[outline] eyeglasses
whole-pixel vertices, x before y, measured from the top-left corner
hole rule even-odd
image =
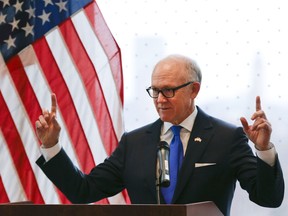
[[[175,91],[191,84],[195,82],[191,81],[189,82],[188,82],[179,86],[172,88],[167,88],[159,89],[151,87],[151,86],[148,88],[146,90],[151,98],[158,98],[160,92],[161,92],[163,96],[167,98],[171,98],[174,97],[175,93]]]

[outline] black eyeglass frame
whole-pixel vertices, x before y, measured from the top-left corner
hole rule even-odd
[[[146,89],[146,90],[148,94],[151,98],[158,98],[158,97],[160,93],[160,91],[162,95],[167,98],[171,98],[175,96],[175,91],[180,89],[193,83],[194,83],[194,81],[190,81],[186,83],[176,87],[172,88],[167,88],[159,89],[151,87],[151,86]],[[163,92],[168,91],[166,90],[171,91],[171,89],[173,93],[172,96],[168,96]],[[153,92],[151,91],[157,91],[157,96],[153,96]]]

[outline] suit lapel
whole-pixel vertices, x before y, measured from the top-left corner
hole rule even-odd
[[[213,128],[208,116],[199,108],[197,106],[198,110],[198,113],[189,139],[187,148],[181,169],[179,175],[177,184],[172,202],[175,203],[175,202],[185,187],[189,178],[193,172],[195,167],[195,162],[199,161],[213,134]]]

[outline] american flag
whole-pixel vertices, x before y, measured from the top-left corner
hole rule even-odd
[[[26,201],[31,201],[36,204],[49,203],[70,203],[67,199],[48,179],[37,166],[35,162],[40,155],[39,148],[41,144],[37,138],[35,131],[35,123],[44,108],[50,109],[50,93],[55,92],[58,100],[58,120],[62,128],[59,141],[76,165],[82,170],[87,173],[96,165],[102,162],[115,148],[123,132],[122,112],[123,108],[123,83],[120,50],[109,30],[95,1],[87,0],[0,0],[0,113],[0,203]],[[102,200],[98,203],[106,204],[111,203],[126,203],[130,201],[124,192],[113,197]]]

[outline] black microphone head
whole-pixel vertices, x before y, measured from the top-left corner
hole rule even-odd
[[[158,150],[165,148],[163,149],[169,149],[169,146],[167,142],[165,141],[160,141],[158,144]]]
[[[167,187],[170,185],[170,181],[169,164],[169,156],[170,148],[167,142],[163,141],[160,141],[158,144],[157,148],[157,152],[159,163],[159,171],[160,175],[159,177],[160,181],[159,185],[163,187]]]

